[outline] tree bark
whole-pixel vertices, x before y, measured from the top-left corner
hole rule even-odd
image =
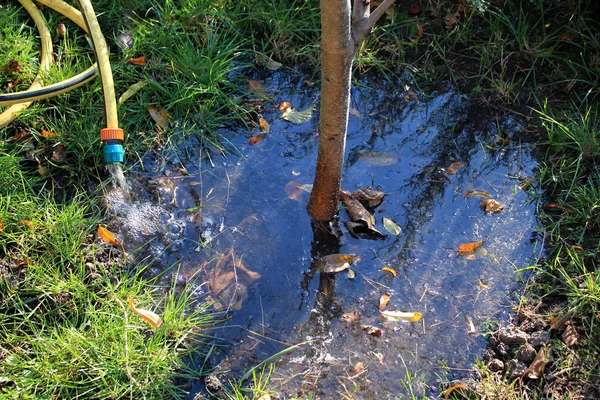
[[[320,113],[319,143],[314,182],[307,208],[310,215],[317,221],[332,221],[337,209],[344,161],[350,99],[350,91],[354,56],[357,50],[376,22],[395,0],[384,0],[371,14],[370,9],[370,0],[354,0],[354,8],[351,7],[351,0],[321,0],[320,6],[321,10],[322,37],[321,46],[322,82]]]

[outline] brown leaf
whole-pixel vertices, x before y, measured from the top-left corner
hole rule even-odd
[[[375,228],[375,219],[365,208],[360,202],[353,197],[351,195],[348,191],[342,190],[340,193],[341,200],[350,218],[352,223],[346,225],[349,229],[351,233],[357,236],[363,233],[369,236],[372,236],[376,238],[385,238],[386,236]]]
[[[302,185],[298,182],[294,181],[290,181],[285,185],[284,189],[289,199],[297,201],[301,201],[303,193],[302,189],[298,188]]]
[[[345,313],[341,316],[341,319],[345,322],[347,327],[353,324],[358,322],[360,318],[358,311],[354,310],[353,311]]]
[[[58,145],[52,153],[51,159],[58,164],[61,164],[65,162],[66,156],[66,147],[63,145]]]
[[[385,197],[386,193],[376,190],[369,186],[365,188],[359,189],[351,193],[352,197],[359,201],[364,207],[368,208],[373,209],[380,205]]]
[[[383,365],[385,364],[385,360],[383,354],[375,352],[372,352],[372,353],[377,359],[381,365]]]
[[[423,35],[423,29],[422,25],[418,22],[417,21],[416,25],[418,33],[418,39],[421,39]]]
[[[391,295],[387,294],[385,294],[381,296],[379,302],[379,310],[383,310],[387,305],[390,299],[391,299]]]
[[[353,368],[353,373],[356,374],[360,373],[363,369],[364,363],[361,361],[355,364]]]
[[[579,336],[577,330],[573,324],[569,324],[564,331],[562,336],[562,340],[565,344],[567,347],[571,347],[577,344],[578,342]]]
[[[55,138],[59,136],[59,135],[51,131],[49,131],[44,129],[43,128],[41,132],[44,137],[51,138]]]
[[[259,143],[267,134],[268,133],[264,132],[250,138],[249,142],[251,145],[255,145]]]
[[[225,308],[239,310],[247,296],[247,287],[262,276],[258,273],[251,270],[244,265],[240,257],[236,257],[233,248],[228,251],[220,255],[215,266],[209,269],[207,278],[211,292],[211,295],[215,297],[215,309],[218,310]]]
[[[22,130],[8,140],[8,142],[17,142],[24,141],[32,137],[32,134],[27,132],[23,130]]]
[[[146,65],[146,61],[145,56],[139,56],[141,57],[132,58],[128,59],[127,62],[128,63],[135,65],[141,66],[145,66]]]
[[[444,394],[444,399],[449,399],[450,394],[454,391],[460,389],[466,389],[467,387],[466,385],[462,384],[458,383],[460,384],[456,384],[450,387],[443,392]]]
[[[260,92],[258,91],[263,91],[263,87],[261,83],[259,81],[255,80],[249,80],[248,83],[248,89],[251,91],[255,91]]]
[[[18,223],[22,225],[24,225],[28,227],[30,229],[34,228],[33,227],[33,225],[31,221],[27,220],[20,220]]]
[[[382,329],[374,326],[366,325],[361,325],[361,329],[367,333],[367,334],[378,337],[381,337],[383,333]]]
[[[14,87],[16,87],[21,81],[21,77],[17,77],[14,82],[9,82],[6,87],[6,90],[9,91]]]
[[[552,359],[552,352],[551,348],[542,347],[538,352],[532,364],[523,372],[522,376],[531,379],[538,379],[541,375],[545,367]]]
[[[98,226],[98,228],[97,233],[104,242],[115,246],[119,246],[120,242],[116,240],[114,236],[110,231],[105,228],[101,226]]]
[[[0,71],[11,73],[20,73],[22,72],[22,68],[20,66],[19,62],[16,60],[10,60],[6,67],[0,68]]]
[[[481,241],[476,241],[478,242],[474,242],[462,244],[459,245],[458,255],[460,256],[464,256],[472,254],[474,254],[478,248],[482,246],[483,242]]]
[[[67,31],[65,25],[61,23],[58,23],[56,27],[56,32],[58,35],[61,38],[65,36]]]
[[[454,162],[449,165],[446,170],[448,174],[453,175],[457,173],[458,169],[459,169],[466,166],[467,164],[463,162],[461,162],[457,161],[459,162]]]
[[[38,167],[38,173],[42,176],[44,177],[49,175],[49,172],[48,168],[41,164],[38,164],[37,169]]]
[[[168,125],[169,125],[171,118],[169,114],[166,110],[162,105],[156,105],[156,106],[148,108],[149,113],[156,123],[160,130],[165,130]]]
[[[468,191],[465,195],[466,198],[468,198],[475,195],[478,196],[487,197],[485,198],[491,199],[492,197],[488,192],[480,190],[474,190],[472,191]]]
[[[485,199],[480,201],[480,206],[484,211],[484,213],[489,214],[494,214],[499,213],[504,210],[504,205],[501,203],[493,199]]]
[[[4,229],[4,225],[1,219],[0,222],[0,231],[1,233]]]

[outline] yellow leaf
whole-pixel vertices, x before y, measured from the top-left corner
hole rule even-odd
[[[467,322],[469,327],[469,335],[472,335],[476,333],[476,329],[472,320],[469,316],[465,316]]]
[[[114,236],[110,231],[105,228],[101,226],[98,226],[97,234],[98,234],[103,241],[112,245],[113,245],[117,246],[121,244],[116,240]]]
[[[169,125],[171,117],[163,106],[159,105],[155,107],[149,107],[148,110],[150,114],[156,123],[159,128],[163,130]]]
[[[148,310],[142,309],[138,309],[134,306],[133,301],[134,301],[133,297],[128,297],[128,303],[131,310],[149,324],[154,328],[159,328],[162,324],[162,320],[160,316],[153,312]]]
[[[360,373],[363,369],[363,367],[364,363],[362,361],[355,363],[353,370],[354,374],[356,374]]]
[[[270,126],[267,121],[263,118],[259,118],[259,123],[260,131],[268,134],[270,131]]]
[[[444,394],[444,399],[449,399],[450,394],[455,390],[460,389],[466,389],[466,386],[463,384],[457,384],[447,389],[443,392]]]
[[[478,280],[478,284],[481,289],[489,289],[491,285],[483,283],[482,279],[480,277]]]
[[[395,270],[391,268],[387,267],[384,267],[379,270],[382,271],[388,272],[394,276],[394,278],[397,274]]]
[[[379,301],[379,309],[382,310],[385,308],[389,301],[391,297],[391,295],[385,294],[383,295],[382,295]]]
[[[472,191],[468,191],[465,195],[466,198],[468,198],[472,196],[480,196],[485,197],[489,199],[493,198],[492,197],[489,193],[481,190],[474,190]]]
[[[394,321],[400,321],[417,322],[422,318],[422,314],[418,312],[413,312],[391,311],[379,311],[387,320]]]
[[[42,135],[45,137],[51,138],[55,138],[59,136],[59,135],[53,132],[43,129],[42,130]]]
[[[458,255],[461,256],[466,256],[472,254],[474,254],[478,248],[482,246],[483,242],[481,241],[476,241],[478,242],[474,242],[462,244],[459,245]]]

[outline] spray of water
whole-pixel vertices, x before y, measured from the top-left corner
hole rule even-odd
[[[113,182],[117,189],[120,189],[123,193],[125,199],[131,199],[131,191],[130,187],[127,182],[123,172],[121,164],[117,163],[107,164],[107,168],[112,177]]]

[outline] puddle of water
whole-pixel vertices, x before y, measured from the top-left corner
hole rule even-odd
[[[477,357],[481,357],[487,341],[482,335],[488,325],[508,318],[511,293],[520,287],[516,271],[532,263],[535,240],[535,210],[527,194],[517,186],[532,175],[537,164],[528,145],[517,140],[501,142],[504,137],[517,137],[523,128],[518,120],[482,112],[466,97],[450,90],[406,100],[401,83],[382,82],[354,89],[350,122],[347,143],[347,157],[342,186],[349,191],[369,185],[389,193],[375,212],[378,228],[383,232],[382,217],[389,217],[402,227],[402,234],[381,240],[354,239],[346,233],[329,251],[358,254],[362,259],[354,268],[357,277],[350,281],[344,271],[336,276],[321,275],[310,268],[312,259],[321,250],[305,209],[309,193],[301,192],[289,199],[284,187],[293,180],[300,185],[312,184],[318,139],[318,116],[298,127],[279,119],[278,102],[289,101],[300,111],[318,101],[318,92],[298,77],[276,73],[262,83],[276,100],[262,113],[272,130],[258,145],[249,146],[247,136],[226,133],[241,155],[224,158],[214,154],[209,158],[197,139],[189,139],[174,153],[146,159],[146,172],[130,177],[141,197],[133,204],[119,200],[118,193],[109,199],[117,227],[130,251],[154,261],[149,273],[156,274],[175,264],[177,283],[197,285],[197,294],[218,301],[218,308],[229,312],[231,318],[211,332],[220,342],[235,345],[218,349],[210,360],[216,364],[223,359],[233,375],[242,376],[251,366],[294,343],[313,341],[280,360],[271,381],[273,389],[287,394],[307,390],[329,399],[345,392],[340,382],[363,398],[392,398],[406,392],[407,370],[414,377],[411,384],[416,393],[437,394],[439,381],[466,375]],[[418,311],[424,315],[418,323],[386,322],[379,313],[379,298],[386,293],[391,295],[387,310]],[[484,190],[506,206],[500,214],[485,215],[476,196],[464,197],[469,190]],[[482,240],[483,246],[472,259],[456,255],[460,244]],[[370,325],[382,328],[382,337],[369,336],[359,325]],[[360,320],[348,326],[342,315],[356,311]],[[454,175],[446,171],[453,161],[466,163]],[[362,361],[367,371],[354,378],[353,366]],[[467,316],[472,319],[478,332],[470,336]],[[396,270],[397,276],[381,270],[382,266]],[[348,220],[345,210],[340,212],[340,222]]]

